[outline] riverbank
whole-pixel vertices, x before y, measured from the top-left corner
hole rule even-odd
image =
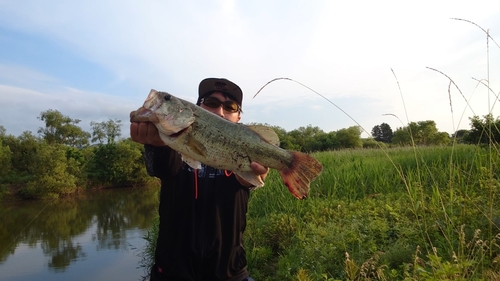
[[[0,189],[0,204],[3,204],[24,201],[41,201],[49,199],[53,199],[54,198],[36,199],[30,199],[23,197],[21,193],[22,185],[16,185],[10,184],[12,185],[7,185]],[[80,197],[84,196],[89,192],[93,193],[101,191],[116,189],[139,188],[144,188],[148,186],[155,185],[150,183],[139,186],[115,187],[109,188],[111,187],[93,188],[89,189],[79,188],[76,192],[69,194],[62,194],[57,197],[63,199],[65,198],[76,197]]]

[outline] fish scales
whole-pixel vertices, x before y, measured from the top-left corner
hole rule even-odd
[[[202,114],[193,124],[193,128],[188,134],[184,135],[186,139],[192,138],[206,147],[210,147],[213,149],[205,149],[207,164],[213,167],[235,171],[251,171],[250,162],[254,161],[276,169],[280,169],[289,165],[293,158],[286,150],[277,150],[275,145],[262,141],[261,137],[241,124],[234,124],[230,122],[219,122],[226,120],[216,116],[216,120],[209,118],[205,118]],[[220,123],[221,124],[212,124],[213,121]],[[209,111],[204,113],[212,115]],[[189,141],[184,141],[184,143],[189,143]]]

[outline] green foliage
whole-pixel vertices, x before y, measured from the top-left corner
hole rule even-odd
[[[0,138],[0,184],[4,183],[3,182],[11,172],[11,161],[12,153],[9,147],[9,146],[3,144],[3,141],[1,137]]]
[[[471,130],[464,136],[464,142],[471,144],[485,144],[500,143],[500,119],[498,118],[494,119],[492,114],[484,115],[484,119],[479,118],[481,117],[475,116],[470,119]]]
[[[116,139],[120,137],[121,133],[121,120],[116,120],[118,119],[113,120],[109,119],[108,121],[104,121],[99,123],[93,121],[89,124],[93,127],[92,138],[91,142],[98,142],[102,144],[106,138],[107,143],[114,143]]]
[[[361,148],[363,144],[362,145],[362,141],[360,137],[361,133],[361,129],[357,126],[353,126],[346,129],[341,129],[336,132],[337,141],[339,142],[340,146],[340,148]]]
[[[392,140],[393,136],[393,132],[390,126],[386,123],[381,123],[383,124],[374,126],[371,133],[373,138],[377,141],[386,143],[390,143]]]
[[[69,172],[68,165],[68,161],[66,157],[66,148],[61,145],[49,145],[44,142],[40,144],[34,157],[31,170],[33,171],[33,177],[25,186],[21,188],[20,193],[26,198],[40,198],[57,197],[63,194],[67,194],[75,192],[77,188],[76,183],[76,177]]]
[[[412,145],[413,144],[413,140],[410,132],[407,127],[403,127],[405,128],[399,128],[394,131],[392,142],[397,145],[406,146]]]
[[[428,121],[410,122],[408,126],[402,128],[398,128],[394,133],[392,140],[393,143],[400,145],[446,145],[451,142],[450,138],[448,134],[444,132],[438,132],[435,121],[430,120],[426,120]]]
[[[439,252],[437,248],[432,248],[431,252],[427,254],[425,258],[422,257],[422,253],[420,247],[416,248],[413,261],[404,268],[404,272],[405,280],[498,280],[499,274],[499,269],[497,263],[500,257],[499,250],[500,235],[496,235],[489,240],[485,240],[480,230],[476,230],[469,238],[465,231],[463,225],[458,231],[457,251],[453,251],[451,258],[445,259]]]
[[[57,110],[50,109],[41,113],[38,119],[45,122],[45,128],[41,127],[39,128],[38,132],[48,144],[63,144],[75,147],[83,147],[88,145],[88,140],[90,137],[90,133],[83,131],[77,124],[82,120],[76,119],[71,119],[70,117],[62,115],[62,113]]]
[[[323,151],[346,148],[359,148],[363,147],[363,143],[360,137],[361,132],[358,126],[356,126],[326,133],[318,127],[314,127],[310,125],[309,126],[296,129],[287,133],[284,129],[277,127],[273,127],[280,139],[280,147],[289,150],[295,150],[305,152]]]
[[[141,261],[139,263],[139,267],[144,270],[145,275],[143,279],[144,281],[149,280],[149,275],[154,264],[154,259],[157,241],[159,230],[159,216],[157,215],[152,222],[150,228],[147,233],[143,237],[144,240],[146,240],[146,244],[143,250],[139,253],[139,257],[141,257]]]
[[[461,129],[462,130],[457,130],[452,136],[455,142],[460,144],[463,143],[467,143],[466,140],[469,133],[469,130]]]
[[[127,140],[122,140],[117,143],[112,143],[108,146],[79,148],[72,146],[54,143],[49,144],[43,139],[35,137],[28,131],[17,137],[6,135],[3,130],[0,139],[0,163],[3,168],[0,172],[0,184],[4,183],[0,193],[4,193],[7,185],[21,187],[20,194],[26,198],[56,197],[60,195],[74,192],[79,188],[86,187],[90,179],[91,186],[98,187],[102,186],[113,187],[146,184],[152,180],[146,172],[142,155],[143,145]],[[110,136],[109,141],[113,140]]]
[[[0,181],[0,200],[2,199],[4,194],[7,192],[7,188],[3,184],[7,182],[7,177],[10,175],[11,171],[11,157],[12,153],[7,145],[4,145],[2,139],[2,134],[3,136],[1,129],[4,128],[0,126]]]
[[[300,147],[300,151],[307,151],[305,152],[315,151],[318,146],[317,142],[316,137],[325,133],[318,127],[314,127],[310,125],[306,127],[300,127],[297,129],[293,130],[286,135],[293,139],[293,143],[298,147]]]
[[[87,167],[88,180],[90,181],[90,185],[96,187],[115,187],[128,186],[142,184],[150,180],[145,169],[143,157],[142,156],[143,146],[130,140],[122,140],[117,143],[111,143],[100,145],[94,148],[93,155],[89,160]]]
[[[321,134],[316,137],[316,140],[315,145],[313,151],[325,151],[329,150],[338,149],[342,146],[341,145],[337,137],[337,132],[328,132],[330,133]]]
[[[375,139],[371,138],[367,139],[362,139],[362,147],[365,148],[385,148],[387,147],[385,143],[376,141]]]
[[[84,149],[80,149],[73,147],[65,147],[66,149],[67,169],[70,174],[76,176],[76,185],[81,188],[86,187],[87,181],[87,174],[85,168],[87,160],[85,152],[89,150]],[[91,155],[87,156],[91,158]]]
[[[11,135],[2,136],[3,144],[10,148],[11,154],[11,172],[9,176],[11,183],[17,184],[18,183],[25,183],[27,179],[31,178],[34,173],[36,155],[42,141],[33,135],[29,131],[25,131],[17,138]]]

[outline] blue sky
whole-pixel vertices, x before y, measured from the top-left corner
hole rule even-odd
[[[489,60],[486,51],[486,36],[477,26],[450,18],[462,18],[476,23],[489,31],[494,40],[500,43],[500,1],[494,1],[425,1],[278,1],[114,1],[0,0],[0,124],[9,134],[18,135],[25,131],[35,132],[44,124],[37,118],[43,110],[55,109],[72,118],[82,120],[80,126],[90,132],[90,121],[123,120],[122,137],[128,137],[128,113],[140,107],[151,89],[161,90],[194,102],[199,81],[207,77],[225,77],[240,85],[245,95],[242,122],[257,122],[280,126],[289,131],[307,125],[317,126],[328,132],[359,124],[369,132],[373,126],[386,122],[394,129],[412,121],[435,120],[439,130],[451,133],[457,129],[470,128],[468,117],[491,112],[498,117],[496,97],[474,79],[489,79],[490,87],[496,95],[500,92],[500,48],[490,41]],[[253,100],[253,95],[269,81],[278,77],[287,77],[306,85],[329,99],[350,115],[355,121],[311,91],[294,82],[282,80],[271,83]],[[453,79],[463,93],[452,88],[449,99],[447,78],[425,67],[438,69]],[[395,114],[399,119],[383,114]]]

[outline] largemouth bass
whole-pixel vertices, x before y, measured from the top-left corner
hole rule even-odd
[[[310,182],[316,178],[322,170],[322,166],[319,161],[307,154],[301,152],[285,150],[279,147],[279,139],[273,129],[265,126],[249,126],[229,121],[187,101],[175,97],[168,93],[151,90],[142,107],[131,113],[130,118],[131,122],[152,122],[157,127],[160,136],[164,143],[181,154],[184,162],[196,169],[201,168],[201,163],[212,167],[231,171],[256,187],[262,187],[264,183],[260,177],[254,173],[250,166],[250,162],[256,162],[262,165],[278,170],[285,184],[293,195],[300,200],[307,197],[310,187]]]

